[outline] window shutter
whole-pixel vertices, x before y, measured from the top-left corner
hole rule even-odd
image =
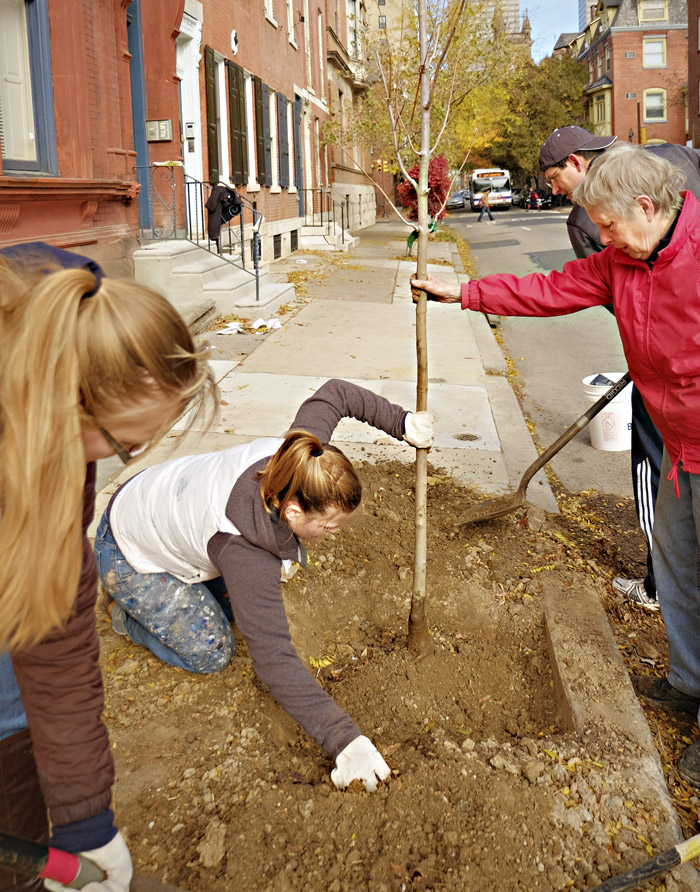
[[[237,65],[227,59],[227,73],[229,108],[229,121],[232,169],[231,177],[234,184],[245,184],[247,177],[247,161],[245,115],[244,77],[243,70]]]
[[[302,171],[301,144],[301,129],[302,101],[300,97],[296,97],[293,106],[293,122],[294,156],[295,185],[299,191],[299,213],[302,217],[305,213]]]
[[[266,84],[262,84],[262,115],[265,168],[265,176],[264,185],[270,186],[272,183],[271,142],[269,108],[269,89]]]
[[[289,188],[289,146],[287,124],[287,101],[285,96],[281,93],[277,93],[277,114],[279,157],[279,172],[280,186],[283,188]]]
[[[262,83],[259,77],[255,76],[253,78],[254,92],[255,112],[256,148],[257,168],[258,172],[257,179],[260,184],[265,184],[266,180],[265,154],[264,149],[263,114]]]
[[[209,183],[216,184],[220,178],[219,142],[218,123],[217,92],[216,76],[217,70],[214,50],[207,46],[205,50],[206,113],[207,117],[207,139],[209,178]]]

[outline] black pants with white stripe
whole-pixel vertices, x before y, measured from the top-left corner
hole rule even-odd
[[[647,541],[647,574],[644,581],[644,586],[649,597],[656,597],[656,588],[652,560],[652,532],[663,450],[663,440],[647,411],[639,391],[633,386],[631,401],[632,405],[631,453],[632,473],[636,510],[640,525]]]

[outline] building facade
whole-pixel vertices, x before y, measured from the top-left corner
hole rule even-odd
[[[685,0],[599,0],[592,21],[569,45],[570,51],[589,72],[589,80],[585,92],[586,119],[592,130],[598,135],[616,135],[619,139],[641,144],[685,143],[688,131],[687,97],[688,89],[688,56],[687,52],[688,18]]]
[[[174,61],[175,38],[185,0],[154,0],[148,4],[83,0],[3,0],[0,4],[0,245],[41,240],[80,250],[100,261],[110,273],[129,273],[129,256],[137,245],[139,218],[137,165],[162,158],[164,145],[148,143],[146,119],[177,120],[177,83]]]

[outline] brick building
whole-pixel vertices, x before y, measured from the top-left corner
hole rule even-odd
[[[591,20],[582,32],[569,43],[570,52],[589,71],[589,81],[585,91],[586,118],[595,134],[614,135],[626,141],[652,144],[665,143],[685,143],[688,130],[687,105],[688,56],[687,52],[688,20],[686,3],[682,0],[598,0]]]
[[[255,202],[265,218],[264,240],[277,237],[275,255],[288,253],[305,218],[320,208],[321,194],[332,193],[339,213],[341,204],[350,207],[353,229],[374,223],[373,191],[355,164],[355,153],[324,145],[324,126],[331,116],[349,114],[356,97],[365,87],[362,61],[364,4],[359,0],[349,0],[341,6],[333,0],[314,5],[307,0],[262,0],[258,3],[231,4],[222,0],[186,0],[177,48],[183,131],[183,161],[187,175],[209,183],[232,182],[243,197]]]
[[[137,243],[138,225],[136,166],[172,155],[168,143],[147,143],[146,118],[177,120],[178,99],[175,66],[175,39],[185,0],[152,0],[148,4],[86,0],[4,0],[0,5],[0,245],[40,239],[81,250],[103,263],[110,274],[130,271],[129,257]]]
[[[290,237],[318,199],[313,190],[333,190],[337,200],[352,209],[350,224],[357,228],[374,222],[374,193],[347,152],[324,147],[323,126],[331,114],[346,114],[363,88],[364,0],[320,0],[268,0],[234,4],[219,0],[1,0],[0,5],[0,244],[42,239],[64,247],[74,247],[102,262],[109,273],[129,273],[141,228],[156,233],[172,208],[165,207],[172,168],[159,171],[166,188],[151,188],[152,164],[175,162],[195,181],[234,183],[241,194],[255,200],[266,219],[264,240],[277,239],[285,253],[292,248]],[[183,195],[176,190],[177,230],[183,224]],[[171,179],[182,190],[182,173]]]

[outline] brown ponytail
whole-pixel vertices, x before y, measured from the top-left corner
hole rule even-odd
[[[353,511],[361,502],[361,484],[352,465],[345,455],[334,446],[324,445],[313,435],[305,431],[297,430],[289,433],[276,453],[259,474],[261,498],[268,509],[276,508],[282,516],[290,500],[295,500],[304,512],[323,513],[330,507],[336,507],[347,512]]]

